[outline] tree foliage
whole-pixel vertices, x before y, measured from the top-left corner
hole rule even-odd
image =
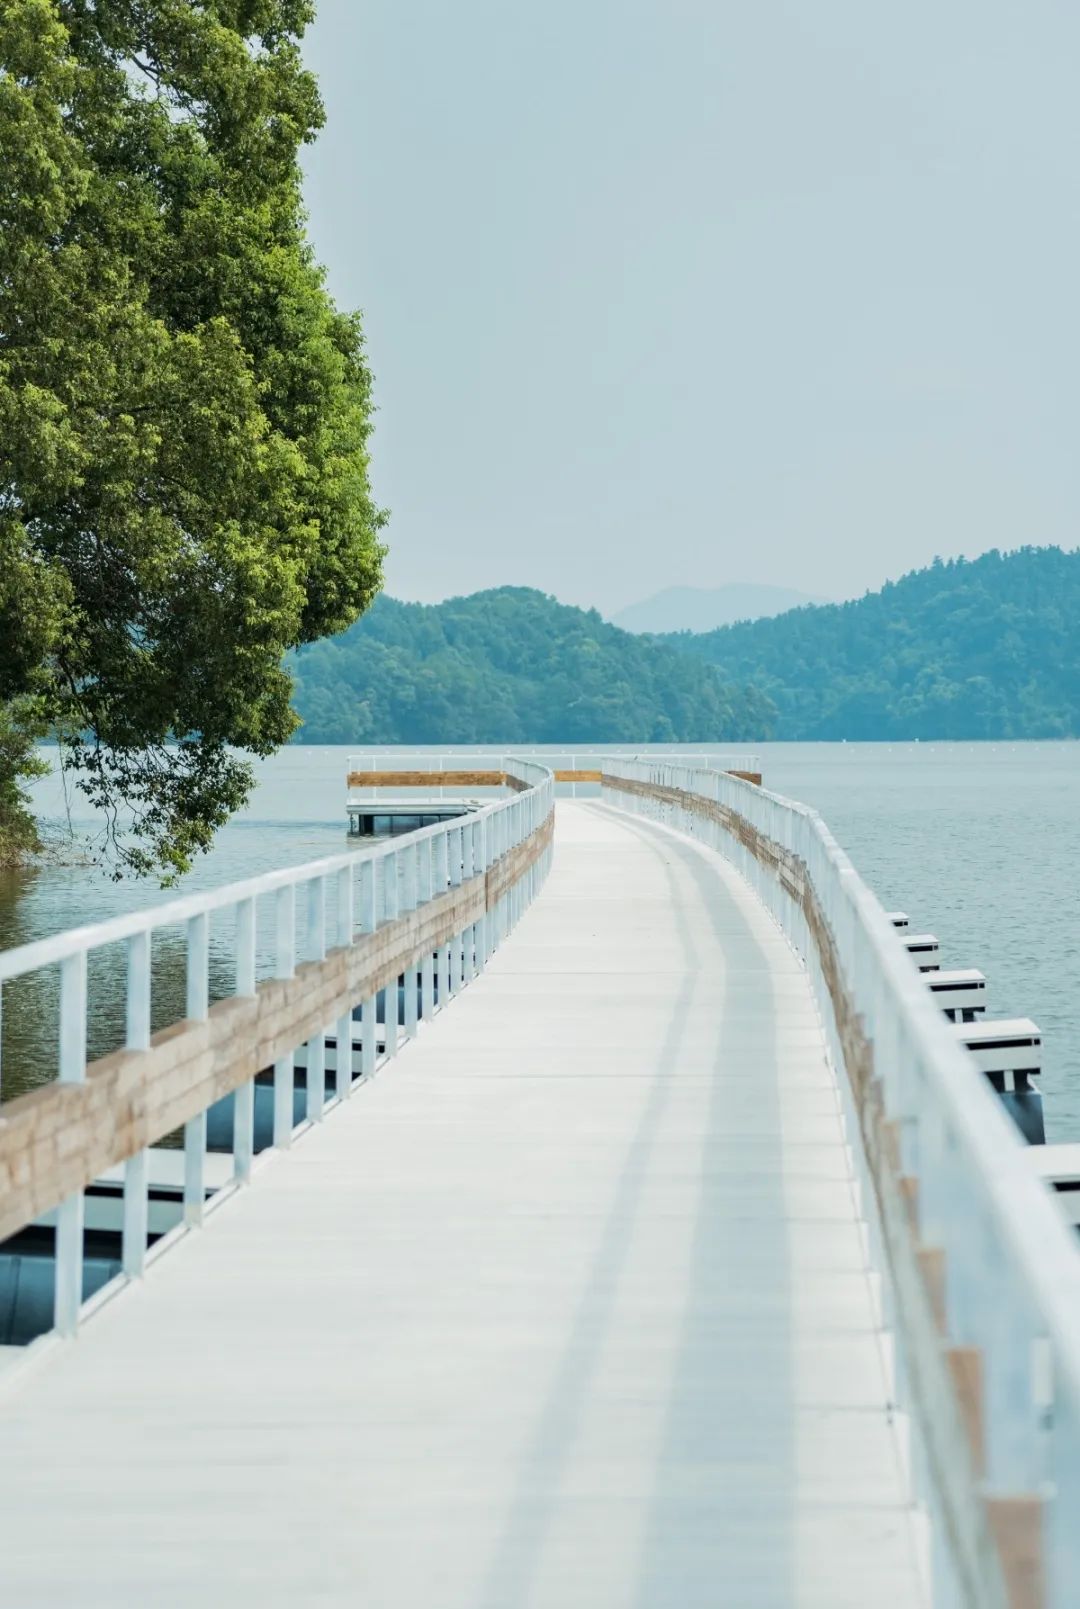
[[[323,120],[316,85],[301,63],[298,44],[313,8],[303,0],[0,0],[0,574],[0,701],[31,698],[68,742],[82,789],[135,836],[124,839],[120,858],[137,869],[180,869],[246,795],[251,769],[237,750],[263,756],[287,739],[295,726],[283,651],[348,626],[378,589],[382,552],[368,478],[371,390],[358,319],[334,308],[305,237],[297,153]]]
[[[37,744],[47,729],[41,711],[33,699],[18,698],[0,704],[0,868],[18,863],[42,847],[31,808],[26,783],[48,771],[48,765],[39,755]]]
[[[993,550],[975,560],[940,561],[850,603],[800,608],[775,618],[742,623],[704,634],[675,634],[662,640],[683,652],[715,665],[722,677],[751,682],[767,694],[778,708],[776,738],[873,740],[1077,737],[1080,727],[1080,551],[1027,547],[1005,554]]]
[[[296,707],[304,722],[299,740],[318,743],[550,743],[739,742],[767,736],[771,709],[759,694],[724,686],[712,670],[604,622],[596,612],[576,609],[530,589],[500,588],[426,607],[381,596],[367,615],[339,637],[302,649],[295,659]]]

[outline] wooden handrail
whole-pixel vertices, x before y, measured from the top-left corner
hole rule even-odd
[[[351,788],[423,788],[452,787],[463,788],[508,786],[518,791],[524,784],[503,770],[463,770],[421,770],[349,771],[346,785]],[[553,774],[557,783],[601,783],[603,772],[599,769],[556,769]],[[763,779],[760,772],[733,770],[729,774],[759,785]]]

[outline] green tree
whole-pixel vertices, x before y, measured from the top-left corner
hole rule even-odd
[[[323,121],[316,86],[298,51],[313,5],[303,0],[0,0],[0,573],[0,701],[30,698],[68,743],[80,786],[112,819],[120,865],[179,872],[246,796],[252,772],[242,753],[266,755],[288,738],[295,724],[283,651],[345,628],[368,604],[380,585],[382,519],[367,481],[372,392],[358,318],[335,309],[305,237],[297,152]]]
[[[44,775],[49,767],[38,755],[37,744],[46,729],[40,709],[32,699],[18,698],[0,704],[0,867],[19,862],[22,858],[37,851],[41,845],[25,784],[34,777]]]

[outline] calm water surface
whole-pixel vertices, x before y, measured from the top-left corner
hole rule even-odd
[[[817,807],[885,906],[907,909],[915,926],[939,934],[944,965],[980,967],[987,975],[993,1013],[1032,1016],[1044,1031],[1047,1129],[1050,1138],[1080,1138],[1080,746],[1074,743],[760,745],[767,786]],[[220,834],[216,847],[183,882],[183,891],[221,885],[280,865],[302,863],[346,848],[344,813],[346,748],[291,748],[260,766],[258,788],[247,810]],[[162,900],[153,883],[112,883],[93,867],[43,867],[30,873],[0,874],[0,948]],[[3,1071],[5,1096],[53,1074],[55,979],[41,979],[32,987],[4,990]],[[119,1041],[122,954],[100,957],[92,979],[91,1042],[96,1054]],[[163,1021],[180,1014],[184,972],[181,934],[164,933],[155,952],[156,1015]],[[38,807],[48,818],[63,819],[64,802],[57,778],[38,784]],[[220,934],[214,948],[211,973],[216,992],[225,992],[230,964],[228,934]],[[77,826],[89,824],[76,799],[72,813]]]

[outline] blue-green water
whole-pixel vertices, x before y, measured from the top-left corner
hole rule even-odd
[[[817,807],[885,906],[907,909],[915,926],[938,933],[944,965],[979,966],[987,974],[993,1013],[1032,1016],[1044,1031],[1047,1126],[1050,1138],[1080,1138],[1080,743],[883,745],[795,744],[760,745],[767,786]],[[259,766],[259,785],[246,811],[223,831],[214,850],[184,881],[184,890],[217,886],[284,864],[299,864],[345,848],[345,748],[294,747]],[[159,889],[148,883],[111,883],[94,867],[48,867],[0,878],[0,946],[5,947],[162,899]],[[21,1011],[4,998],[4,1092],[52,1075],[48,994]],[[103,1049],[118,1029],[117,989],[110,989],[104,969],[92,1035]],[[162,1011],[179,988],[182,963],[179,936],[163,936]],[[57,777],[38,784],[38,805],[43,814],[60,820],[65,804]],[[220,945],[213,963],[222,979],[228,964],[227,944]],[[76,826],[86,819],[76,799],[72,805]]]

